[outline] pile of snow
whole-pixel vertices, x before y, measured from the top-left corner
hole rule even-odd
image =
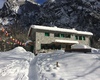
[[[75,44],[71,46],[71,49],[90,49],[92,47],[82,44]]]
[[[12,54],[18,54],[28,52],[22,47],[17,47],[10,51],[11,52],[15,52]]]
[[[71,46],[71,49],[91,49],[91,53],[100,53],[100,49],[93,48],[89,46],[82,44],[75,44]]]
[[[10,51],[4,52],[0,52],[0,80],[29,80],[28,76],[30,64],[31,61],[34,57],[33,53],[29,52],[27,52],[24,48],[20,47],[18,47]]]
[[[100,49],[91,48],[91,53],[100,53]]]
[[[67,53],[62,50],[59,50],[52,53],[45,53],[47,54],[40,53],[36,56],[34,56],[31,52],[27,52],[24,48],[20,47],[16,47],[16,48],[10,51],[4,52],[0,52],[0,80],[99,80],[100,78],[100,54],[80,53],[82,54],[74,52],[72,53]],[[94,52],[98,50],[96,49],[91,49],[95,51],[92,53],[96,53]],[[100,53],[100,50],[97,51]]]

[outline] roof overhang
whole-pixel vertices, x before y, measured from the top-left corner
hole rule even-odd
[[[54,43],[64,43],[68,44],[66,43],[73,44],[78,44],[79,42],[78,41],[66,40],[55,40]]]
[[[31,25],[31,29],[32,28],[36,30],[40,30],[53,31],[61,32],[68,33],[77,34],[81,35],[85,35],[92,36],[93,34],[93,33],[85,31],[79,31],[75,29],[68,29],[64,28],[52,27],[45,26],[35,25]],[[29,30],[29,32],[30,32],[30,31]]]

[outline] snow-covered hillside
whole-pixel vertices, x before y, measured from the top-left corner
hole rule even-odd
[[[52,53],[48,53],[44,54],[45,53],[41,53],[37,56],[34,56],[33,53],[27,51],[21,47],[18,47],[10,51],[4,52],[0,52],[0,80],[99,80],[100,78],[100,50],[94,49],[93,48],[92,53],[81,53],[75,52],[77,53],[72,52],[72,53],[65,52],[61,50],[56,51]],[[58,62],[58,68],[56,65]]]
[[[35,57],[34,56],[32,53],[26,51],[26,50],[21,47],[18,47],[10,51],[4,52],[0,52],[0,80],[29,80],[28,76],[30,64],[31,60]]]

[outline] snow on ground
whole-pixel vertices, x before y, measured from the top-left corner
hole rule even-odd
[[[59,52],[55,52],[51,54],[42,54],[37,56],[37,64],[36,62],[38,74],[39,78],[36,80],[100,80],[100,54],[95,53],[97,54],[86,53],[88,54],[84,53],[68,53],[63,52],[59,51],[61,52],[57,51]],[[59,67],[56,66],[56,63],[58,62]]]
[[[33,59],[34,55],[32,53],[28,52],[24,49],[22,47],[18,47],[10,51],[4,52],[0,52],[0,80],[29,80],[28,76],[29,70],[30,65],[29,67],[29,65],[31,60]]]
[[[10,51],[5,52],[1,52],[0,55],[0,80],[100,80],[100,50],[98,50],[93,48],[92,51],[94,53],[85,53],[71,52],[73,53],[66,52],[59,50],[52,53],[40,53],[39,55],[35,56],[30,52],[24,51],[26,50],[21,47],[18,47]],[[57,61],[59,67],[57,67]]]

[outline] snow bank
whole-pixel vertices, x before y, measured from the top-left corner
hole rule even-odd
[[[48,54],[40,54],[36,57],[35,57],[36,62],[33,63],[36,65],[35,73],[37,71],[36,75],[34,76],[36,76],[37,74],[38,78],[34,77],[37,78],[34,80],[99,80],[100,78],[99,74],[100,72],[100,66],[99,62],[100,58],[100,54],[88,54],[80,53],[82,54],[78,53],[70,53],[66,52],[68,53],[61,51],[55,51],[54,53]],[[60,67],[57,67],[57,63],[58,61],[58,66]],[[33,73],[34,75],[34,72]]]
[[[27,52],[24,48],[20,47],[17,47],[12,50],[5,52],[0,52],[0,80],[29,80],[28,74],[29,74],[30,63],[34,57],[33,53],[29,52]]]
[[[91,49],[91,53],[100,53],[100,49],[92,48]]]
[[[100,53],[100,49],[92,48],[89,46],[81,44],[75,44],[71,46],[71,49],[91,49],[91,53]]]
[[[5,52],[0,52],[0,80],[99,80],[100,78],[100,54],[87,54],[81,53],[81,54],[76,52],[74,53],[67,53],[62,50],[58,50],[52,53],[41,54],[43,53],[36,55],[38,56],[34,56],[33,53],[29,52],[27,52],[24,48],[20,47],[17,47],[12,50]],[[93,53],[95,53],[100,52],[100,50],[92,48]]]
[[[13,52],[16,54],[24,53],[27,52],[24,48],[19,46],[20,47],[17,47],[10,51]]]

